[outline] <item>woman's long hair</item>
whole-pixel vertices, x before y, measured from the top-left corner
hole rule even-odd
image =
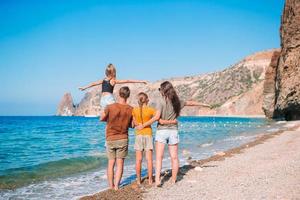
[[[181,108],[180,101],[176,92],[173,86],[169,81],[164,81],[160,86],[160,91],[165,98],[171,101],[175,114],[176,112],[176,116],[177,118],[180,114]]]
[[[140,115],[142,123],[142,124],[144,123],[143,120],[143,114],[142,109],[143,105],[148,103],[149,99],[148,100],[148,95],[146,93],[142,92],[141,91],[138,95],[138,102],[140,109]]]

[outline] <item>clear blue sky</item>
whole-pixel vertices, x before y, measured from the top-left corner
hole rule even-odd
[[[55,113],[57,104],[66,91],[70,91],[77,103],[84,95],[76,88],[91,81],[102,78],[106,65],[111,62],[116,65],[119,79],[144,79],[152,81],[170,77],[200,74],[210,72],[217,71],[235,63],[245,56],[255,52],[280,46],[279,30],[280,24],[280,18],[284,2],[283,0],[200,0],[196,1],[180,0],[153,0],[149,1],[99,0],[80,1],[76,0],[40,0],[32,1],[0,0],[0,78],[1,82],[0,93],[0,115],[50,115]]]

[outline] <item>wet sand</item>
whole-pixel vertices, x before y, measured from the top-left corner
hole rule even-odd
[[[85,200],[104,199],[202,199],[300,199],[300,121],[286,123],[288,130],[260,136],[254,141],[218,154],[207,159],[196,161],[191,161],[189,165],[181,166],[177,184],[171,184],[169,180],[171,174],[169,169],[163,173],[163,184],[162,188],[149,187],[145,179],[142,187],[138,187],[135,182],[126,186],[118,191],[108,190],[89,196],[81,198]]]

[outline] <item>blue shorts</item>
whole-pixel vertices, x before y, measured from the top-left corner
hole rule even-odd
[[[109,95],[102,96],[100,102],[101,110],[104,110],[106,107],[107,106],[111,104],[116,103],[116,101],[113,95],[114,94],[107,94]]]
[[[155,140],[156,142],[160,142],[165,144],[174,145],[179,143],[179,137],[178,130],[176,129],[167,129],[163,130],[158,130],[156,131]]]

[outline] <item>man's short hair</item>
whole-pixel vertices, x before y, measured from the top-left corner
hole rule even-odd
[[[129,87],[125,86],[123,87],[121,87],[119,91],[119,96],[125,99],[127,99],[130,95],[130,91]]]

